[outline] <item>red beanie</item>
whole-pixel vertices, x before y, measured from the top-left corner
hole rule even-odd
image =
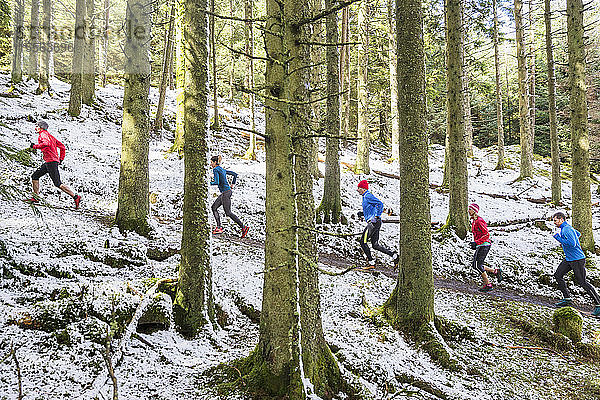
[[[358,188],[363,188],[367,190],[368,190],[368,182],[365,180],[361,180],[358,184]]]
[[[471,203],[468,207],[468,208],[473,210],[476,213],[478,213],[480,208],[479,207],[476,203]]]

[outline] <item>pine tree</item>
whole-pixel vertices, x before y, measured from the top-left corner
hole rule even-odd
[[[163,61],[161,78],[161,82],[159,88],[159,100],[158,100],[156,116],[154,121],[153,128],[154,132],[157,133],[162,130],[163,124],[163,113],[166,94],[166,89],[168,84],[170,67],[173,48],[173,42],[172,38],[174,29],[175,19],[175,3],[173,3],[169,14],[169,23],[165,38],[165,44],[163,56]]]
[[[399,134],[398,111],[398,84],[397,73],[396,34],[395,23],[396,23],[394,7],[395,7],[395,0],[388,0],[388,12],[389,34],[389,59],[390,89],[390,116],[392,143],[392,159],[398,160],[399,154]]]
[[[210,57],[212,73],[212,86],[213,108],[213,118],[211,128],[214,132],[220,130],[220,119],[219,115],[217,86],[218,80],[216,53],[216,26],[214,14],[215,12],[215,0],[210,0],[211,15],[209,17],[210,29],[209,27],[210,37],[209,36],[211,53]]]
[[[544,15],[545,25],[546,52],[548,73],[548,106],[551,150],[552,168],[552,181],[551,185],[552,195],[552,202],[556,205],[560,205],[562,195],[561,184],[560,161],[560,154],[557,129],[556,91],[555,86],[555,75],[552,36],[551,9],[550,0],[545,0],[545,11]]]
[[[358,137],[355,174],[370,174],[369,162],[370,144],[368,105],[368,93],[367,89],[368,75],[368,67],[369,61],[368,57],[369,35],[369,4],[368,0],[363,0],[359,6],[358,13],[358,28],[359,32],[358,59],[357,92],[358,90]]]
[[[349,138],[350,116],[350,76],[349,72],[350,68],[350,46],[346,44],[341,47],[340,58],[340,74],[342,94],[341,103],[341,133],[344,138]],[[342,43],[348,43],[349,35],[349,14],[350,6],[348,6],[343,8],[342,15],[341,39]],[[346,142],[344,142],[344,146],[346,146]]]
[[[585,251],[594,252],[595,248],[592,227],[591,195],[590,184],[589,151],[588,114],[586,95],[585,51],[583,13],[583,0],[567,0],[567,33],[569,60],[569,73],[571,124],[572,168],[572,186],[573,212],[572,219],[574,227],[581,232],[580,242],[582,247]]]
[[[176,31],[176,57],[175,61],[176,91],[176,102],[177,106],[176,117],[175,139],[171,151],[177,151],[181,156],[183,155],[184,137],[184,90],[185,64],[183,42],[183,12],[182,7],[178,4],[176,15],[176,23],[175,27]]]
[[[120,162],[118,205],[115,221],[121,231],[133,231],[146,236],[149,232],[148,220],[149,208],[149,109],[150,67],[149,51],[150,45],[150,14],[144,0],[128,0],[126,12],[125,28],[126,38],[124,47],[125,61],[125,80],[123,104],[122,143]]]
[[[252,57],[254,56],[254,40],[252,20],[253,18],[253,0],[245,0],[245,18],[248,20],[245,25],[246,47],[246,52],[249,56],[247,62],[247,84],[248,88],[253,89],[254,87],[254,61]],[[249,99],[251,115],[251,128],[249,144],[243,159],[256,160],[256,136],[255,129],[256,129],[255,122],[255,95],[253,91],[249,95]]]
[[[104,24],[102,38],[102,50],[99,55],[100,59],[100,71],[102,82],[102,86],[105,87],[107,83],[108,56],[109,38],[110,7],[109,0],[104,0]]]
[[[495,87],[497,134],[497,149],[498,157],[495,169],[497,170],[501,170],[505,168],[504,154],[504,140],[503,117],[502,99],[500,79],[499,45],[498,15],[497,4],[497,0],[493,0],[493,13],[494,19],[493,32],[494,54],[495,76]]]
[[[184,128],[184,173],[183,228],[178,287],[174,307],[175,322],[184,335],[194,336],[205,324],[215,321],[214,299],[212,289],[212,271],[210,265],[208,220],[207,207],[208,189],[206,179],[207,168],[206,164],[208,147],[207,141],[208,103],[208,52],[207,43],[208,29],[206,16],[207,0],[184,0],[178,4],[178,12],[181,17],[182,41],[178,46],[183,49],[183,58],[196,61],[185,63],[183,80]]]
[[[95,97],[95,62],[96,58],[95,45],[95,31],[94,0],[86,0],[85,34],[85,45],[83,62],[82,89],[82,103],[90,106],[93,102]]]
[[[51,0],[43,0],[42,3],[43,13],[43,17],[41,29],[43,47],[42,45],[39,79],[39,85],[36,91],[37,95],[50,90],[49,78],[50,74],[50,64],[52,48],[51,44],[51,29],[52,13]]]
[[[23,24],[25,10],[24,9],[25,5],[23,0],[15,0],[15,5],[13,9],[13,39],[12,52],[11,75],[11,84],[16,84],[22,82],[23,42],[24,27]]]
[[[31,0],[31,10],[30,17],[31,21],[30,32],[29,41],[30,39],[30,49],[29,65],[28,74],[30,79],[37,81],[39,77],[38,76],[38,69],[40,36],[39,17],[39,0]]]
[[[85,44],[85,37],[83,33],[83,29],[85,21],[86,0],[76,0],[76,4],[74,38],[71,79],[70,98],[68,110],[68,114],[72,116],[79,116],[81,111],[82,95],[82,85],[83,63]]]

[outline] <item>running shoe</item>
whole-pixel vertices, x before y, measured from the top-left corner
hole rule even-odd
[[[596,305],[594,310],[591,314],[596,317],[600,317],[600,305]]]
[[[496,277],[498,283],[499,283],[503,280],[503,276],[502,269],[499,267],[495,270],[494,274]]]
[[[73,199],[75,203],[75,209],[78,209],[81,201],[81,196],[79,195],[75,195],[73,198]]]
[[[212,234],[222,234],[224,232],[223,228],[220,227],[216,227],[212,232]]]
[[[556,303],[555,302],[555,307],[557,307],[558,308],[571,306],[573,303],[572,299],[570,298],[565,298],[560,301]]]
[[[242,228],[241,237],[242,238],[246,237],[247,234],[249,230],[249,226],[245,226]]]
[[[483,292],[488,292],[492,290],[493,290],[493,286],[490,282],[490,284],[484,285],[480,288],[479,287],[478,291]]]
[[[34,197],[31,197],[31,198],[24,200],[27,202],[33,203],[37,203],[40,201]]]

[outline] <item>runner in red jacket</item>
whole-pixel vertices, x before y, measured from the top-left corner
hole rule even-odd
[[[493,289],[493,285],[489,281],[487,273],[493,273],[497,278],[499,283],[502,279],[502,270],[499,268],[493,269],[484,265],[484,261],[491,247],[490,237],[486,222],[478,215],[479,207],[476,203],[469,204],[468,211],[469,215],[472,221],[471,226],[474,240],[470,244],[471,248],[476,251],[473,257],[472,266],[479,271],[483,280],[483,286],[478,290],[482,292],[487,292]]]
[[[36,123],[35,129],[38,134],[38,144],[32,143],[30,148],[42,151],[44,162],[32,175],[32,184],[34,196],[27,200],[34,203],[39,201],[37,197],[39,194],[39,178],[47,173],[49,174],[55,186],[59,188],[72,197],[75,203],[75,209],[79,208],[81,196],[76,194],[67,186],[61,182],[58,166],[64,160],[66,151],[65,146],[48,132],[48,125],[45,121],[41,120]]]

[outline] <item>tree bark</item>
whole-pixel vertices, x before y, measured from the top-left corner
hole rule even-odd
[[[178,4],[178,12],[182,19],[182,44],[177,45],[183,48],[183,57],[194,62],[185,62],[183,95],[184,99],[184,166],[185,170],[184,181],[183,228],[178,288],[174,304],[174,318],[181,332],[189,336],[193,336],[207,323],[215,321],[215,314],[209,248],[209,236],[207,208],[208,189],[206,180],[207,168],[206,164],[208,147],[207,141],[208,103],[207,83],[208,75],[207,21],[206,16],[207,0],[184,0]]]
[[[340,130],[339,94],[340,90],[339,71],[339,56],[337,47],[333,46],[328,46],[326,50],[327,70],[327,106],[325,119],[326,135],[326,158],[325,175],[323,197],[317,212],[323,215],[322,221],[325,223],[332,223],[336,224],[341,221],[342,216],[341,211],[340,176],[339,151],[339,140],[338,138]],[[338,37],[337,13],[331,13],[326,18],[326,43],[338,43]],[[325,9],[331,8],[334,4],[332,0],[325,0]]]
[[[183,155],[184,137],[184,100],[185,68],[183,29],[183,8],[179,6],[177,7],[176,26],[176,58],[175,62],[176,90],[176,126],[174,143],[171,150],[178,152],[181,156]]]
[[[244,156],[245,159],[256,160],[256,155],[255,148],[256,150],[255,117],[255,97],[254,93],[249,93],[249,105],[251,112],[251,128],[252,132],[250,132],[249,145]],[[253,57],[254,46],[253,45],[254,38],[253,37],[253,26],[252,22],[248,21],[245,26],[246,42],[246,53]],[[254,60],[250,56],[247,61],[247,84],[249,88],[254,88]],[[253,20],[253,0],[245,0],[245,18],[249,20]]]
[[[519,95],[519,114],[520,136],[521,153],[520,172],[520,179],[528,178],[533,176],[533,144],[531,130],[529,107],[528,75],[526,62],[524,36],[523,15],[522,16],[523,0],[514,0],[514,10],[516,30],[516,44],[518,67]]]
[[[311,62],[314,66],[310,69],[312,72],[310,85],[312,90],[308,97],[313,101],[321,94],[317,89],[322,84],[323,76],[325,76],[323,69],[320,65],[316,65],[323,61],[324,55],[324,50],[322,46],[312,45],[310,49]],[[319,179],[322,175],[318,167],[319,137],[313,137],[310,142],[312,158],[311,169],[313,178]],[[322,116],[323,114],[321,102],[315,102],[311,104],[312,110],[312,120],[313,128],[320,129],[324,124]],[[310,38],[311,42],[323,42],[324,38],[323,19],[315,21],[312,25],[313,29]],[[323,0],[310,0],[309,7],[316,13],[322,11],[323,7]]]
[[[214,131],[220,130],[220,121],[218,103],[218,89],[217,85],[218,81],[216,53],[216,48],[215,31],[216,27],[214,14],[215,12],[215,0],[210,0],[210,8],[212,13],[209,17],[210,29],[209,28],[210,36],[210,42],[211,56],[210,56],[212,72],[212,80],[213,114],[213,120],[210,128]]]
[[[469,67],[467,62],[468,56],[468,46],[464,44],[467,42],[468,30],[465,26],[465,19],[464,8],[461,12],[461,19],[463,28],[463,32],[461,36],[461,46],[463,50],[463,99],[464,103],[463,107],[464,113],[465,139],[465,144],[468,157],[473,157],[473,129],[471,111],[471,100],[469,88],[470,81],[469,72]]]
[[[229,83],[229,92],[230,102],[233,103],[234,99],[235,71],[236,67],[235,61],[236,54],[230,51],[230,60]],[[234,49],[235,41],[235,24],[229,24],[230,29],[229,46]],[[235,16],[235,9],[234,0],[230,0],[229,5],[230,9],[229,10],[231,16]]]
[[[503,117],[502,97],[500,79],[499,45],[498,15],[497,10],[497,0],[493,0],[494,27],[493,28],[494,55],[495,73],[495,79],[496,111],[497,133],[497,151],[498,157],[495,169],[497,170],[501,170],[505,168],[504,152],[504,140]]]
[[[343,92],[341,100],[341,135],[345,138],[349,138],[350,112],[350,78],[349,74],[350,50],[350,45],[345,45],[341,47],[342,50],[340,56],[340,70],[341,88]],[[341,39],[342,43],[348,43],[349,39],[349,12],[350,8],[349,6],[342,9],[342,26]],[[347,146],[347,141],[344,141],[344,146]]]
[[[528,70],[529,78],[529,102],[530,126],[532,141],[532,150],[535,142],[536,111],[536,103],[535,96],[536,90],[535,86],[536,74],[536,58],[535,35],[535,9],[532,0],[529,0],[528,4],[529,14],[528,12],[529,26],[529,48],[528,52],[529,72]]]
[[[90,105],[94,102],[95,94],[96,55],[95,44],[95,18],[94,13],[95,9],[94,4],[94,0],[86,0],[85,36],[85,53],[83,61],[82,90],[82,104]],[[150,12],[147,9],[146,12]]]
[[[398,90],[397,67],[396,31],[395,26],[396,21],[394,8],[395,6],[395,0],[388,0],[388,12],[389,34],[389,62],[390,84],[390,116],[392,145],[392,159],[397,160],[399,156],[399,134],[398,111]]]
[[[172,37],[175,21],[175,3],[173,3],[169,14],[169,23],[166,38],[166,42],[163,57],[163,62],[160,86],[159,87],[159,97],[154,125],[153,129],[155,134],[161,131],[163,127],[163,114],[166,95],[166,91],[169,78],[169,74],[173,48],[173,42]]]
[[[33,79],[34,81],[38,81],[38,68],[39,54],[40,38],[39,15],[39,0],[31,0],[31,20],[29,40],[30,42],[30,53],[28,74],[30,79]]]
[[[101,72],[102,86],[106,88],[107,80],[108,56],[109,39],[110,5],[109,0],[104,0],[104,26],[102,38],[102,60],[100,64]]]
[[[544,16],[546,33],[545,37],[546,41],[546,51],[548,74],[548,105],[550,132],[551,155],[552,165],[552,181],[551,185],[552,197],[552,202],[556,205],[560,205],[562,195],[560,165],[560,154],[557,127],[556,92],[552,36],[551,11],[551,7],[550,0],[545,0],[545,11]]]
[[[149,171],[148,167],[149,143],[149,113],[150,63],[149,55],[151,22],[146,3],[142,0],[128,0],[126,11],[126,38],[124,47],[125,61],[125,82],[123,104],[122,145],[120,163],[118,206],[115,221],[121,231],[134,231],[141,235],[147,235],[149,231],[148,221],[149,205]]]
[[[24,0],[15,0],[15,4],[13,14],[13,30],[11,74],[11,84],[16,84],[22,82],[23,43],[24,27],[23,23],[25,10]]]
[[[79,116],[81,111],[82,95],[82,84],[83,62],[85,43],[85,39],[81,29],[84,25],[86,5],[85,4],[85,0],[76,0],[74,39],[73,55],[71,80],[70,99],[69,103],[68,114],[72,116]]]
[[[583,250],[594,252],[594,241],[592,227],[591,196],[590,185],[589,152],[588,111],[586,97],[585,49],[584,38],[583,7],[583,0],[567,0],[567,29],[569,60],[571,127],[572,161],[572,192],[573,226],[581,232],[580,242]]]
[[[40,94],[50,90],[49,78],[50,74],[50,64],[52,48],[51,43],[51,20],[52,13],[51,0],[43,0],[42,3],[43,13],[43,17],[41,29],[43,39],[42,44],[40,62],[39,86],[36,91],[36,94]]]
[[[359,139],[357,145],[356,167],[355,174],[370,174],[369,160],[370,150],[369,118],[368,107],[368,92],[367,88],[368,76],[368,66],[369,60],[368,56],[369,34],[369,5],[368,0],[363,0],[360,4],[358,10],[358,26],[359,32],[358,59],[357,91],[358,93],[358,113],[357,117],[358,125],[358,135]]]
[[[468,198],[467,165],[467,152],[465,140],[465,126],[464,97],[462,93],[464,87],[463,80],[464,75],[463,71],[462,26],[462,0],[446,0],[447,16],[446,34],[447,40],[447,87],[448,109],[448,173],[447,177],[449,186],[449,212],[447,225],[453,227],[460,238],[465,239],[469,227],[467,210]]]

